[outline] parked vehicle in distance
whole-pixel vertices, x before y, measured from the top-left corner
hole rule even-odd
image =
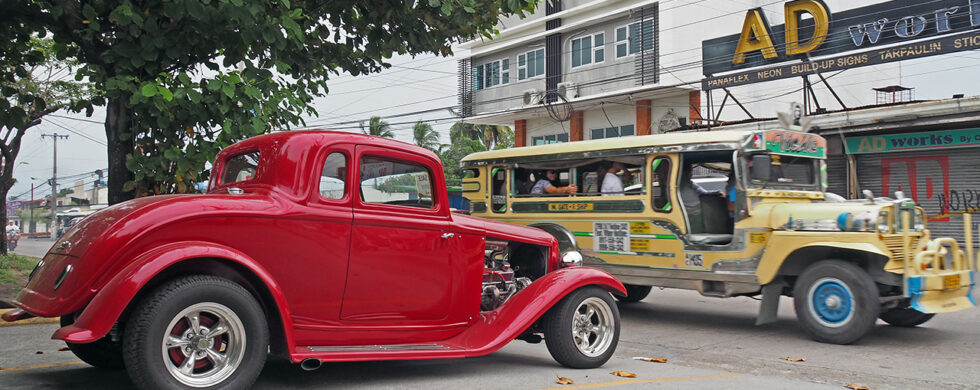
[[[518,224],[543,226],[557,237],[565,250],[582,250],[586,264],[608,271],[625,283],[628,293],[620,302],[636,302],[646,297],[653,287],[689,289],[710,297],[763,296],[757,324],[775,321],[780,295],[793,297],[797,316],[804,330],[818,341],[842,344],[854,343],[872,329],[878,317],[895,326],[917,326],[937,314],[976,307],[971,294],[975,284],[975,261],[969,239],[964,248],[952,238],[931,238],[923,209],[900,193],[894,198],[847,200],[826,192],[826,141],[818,135],[794,131],[768,131],[720,131],[664,134],[566,143],[474,153],[461,161],[468,174],[463,181],[463,193],[472,203],[472,215]],[[545,178],[544,170],[554,179],[548,186],[582,189],[572,194],[532,194],[527,189]],[[967,238],[972,236],[968,213],[966,219]],[[617,184],[608,187],[600,178]]]
[[[146,388],[246,388],[254,382],[270,351],[312,370],[325,361],[460,358],[489,354],[516,338],[534,343],[544,340],[552,356],[564,366],[579,368],[599,367],[609,359],[617,346],[620,328],[619,314],[611,294],[625,295],[625,288],[607,272],[579,266],[582,255],[572,250],[560,251],[557,240],[542,230],[450,213],[442,167],[434,153],[405,143],[358,134],[306,131],[263,135],[230,146],[217,155],[207,194],[140,198],[109,207],[75,224],[42,260],[15,301],[19,308],[2,316],[11,322],[32,316],[61,317],[63,326],[52,337],[66,341],[77,356],[96,367],[125,367],[136,386]]]

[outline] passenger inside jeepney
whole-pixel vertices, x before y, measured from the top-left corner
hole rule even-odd
[[[726,245],[732,242],[734,228],[733,208],[732,204],[734,188],[734,181],[731,176],[732,158],[731,152],[702,152],[685,154],[678,191],[688,222],[688,238],[692,243],[710,245]]]
[[[559,172],[553,169],[546,170],[540,171],[534,175],[537,180],[531,189],[530,193],[535,196],[571,194],[577,193],[578,187],[574,184],[570,184],[567,186],[560,186],[558,181],[559,177]]]

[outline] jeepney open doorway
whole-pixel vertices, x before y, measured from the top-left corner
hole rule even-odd
[[[719,246],[727,246],[732,242],[734,235],[734,217],[732,204],[734,200],[735,184],[733,159],[734,151],[689,152],[681,154],[680,176],[677,187],[678,197],[684,213],[687,226],[687,238],[693,244]]]

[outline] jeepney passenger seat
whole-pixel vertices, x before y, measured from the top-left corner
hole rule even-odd
[[[683,170],[678,192],[680,200],[687,215],[688,229],[687,239],[693,244],[708,245],[726,245],[732,242],[733,236],[725,227],[718,213],[723,213],[727,220],[727,205],[723,197],[711,195],[701,195],[694,187],[691,170],[692,167],[688,166]]]
[[[689,166],[683,170],[678,191],[679,197],[686,215],[688,224],[687,229],[688,235],[703,233],[705,232],[702,217],[700,196],[697,190],[693,186],[691,171],[691,167]]]

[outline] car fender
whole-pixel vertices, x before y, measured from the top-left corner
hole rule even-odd
[[[494,352],[516,338],[562,299],[579,288],[595,285],[603,288],[611,293],[626,296],[625,287],[615,278],[606,272],[588,267],[570,267],[551,272],[535,281],[494,311],[481,313],[480,319],[470,328],[453,339],[459,347],[467,351],[467,356],[480,356]]]
[[[576,238],[572,232],[564,226],[556,223],[536,223],[528,225],[528,226],[537,228],[546,231],[558,240],[561,252],[566,252],[572,250],[577,251],[579,250]]]
[[[839,239],[835,240],[831,237],[822,237],[818,236],[809,238],[810,242],[800,243],[798,237],[785,237],[775,233],[768,244],[765,252],[760,260],[757,272],[758,281],[762,285],[768,284],[778,275],[786,260],[793,254],[803,249],[820,247],[841,249],[854,252],[862,252],[891,259],[891,255],[886,247],[880,246],[880,242],[849,242]]]
[[[262,281],[277,305],[285,333],[287,346],[293,346],[291,317],[288,311],[288,305],[280,287],[268,272],[256,262],[243,253],[231,248],[207,242],[187,241],[164,245],[142,254],[114,276],[96,295],[71,325],[60,328],[53,334],[52,338],[74,343],[86,343],[93,342],[105,336],[138,292],[159,273],[180,262],[198,258],[218,258],[232,261],[247,268]]]

